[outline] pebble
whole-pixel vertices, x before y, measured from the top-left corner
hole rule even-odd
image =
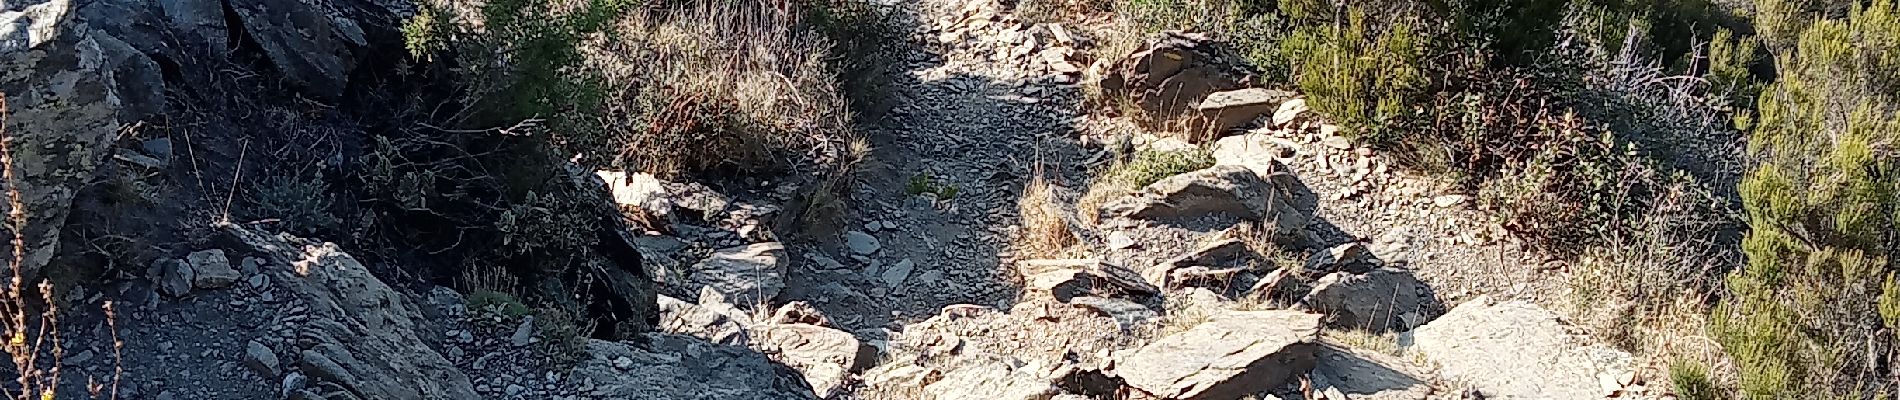
[[[1117,231],[1110,233],[1107,237],[1107,244],[1110,249],[1126,249],[1135,247],[1138,245],[1133,238],[1124,232]]]
[[[1433,198],[1434,205],[1441,208],[1454,206],[1463,203],[1467,200],[1467,196],[1463,195],[1444,195]]]
[[[909,259],[904,259],[884,270],[881,274],[881,278],[886,285],[893,288],[900,287],[915,268],[914,262]]]
[[[881,245],[876,237],[861,231],[850,231],[846,233],[846,245],[854,254],[867,256],[876,253],[881,247]]]

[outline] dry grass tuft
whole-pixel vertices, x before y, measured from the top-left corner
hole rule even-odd
[[[775,166],[782,155],[822,149],[839,158],[848,142],[830,140],[847,137],[850,113],[835,77],[837,69],[827,61],[832,43],[800,26],[804,22],[795,14],[776,12],[748,2],[703,2],[675,12],[660,14],[634,12],[618,21],[612,34],[592,38],[583,49],[585,69],[597,71],[608,93],[599,125],[625,129],[609,129],[606,138],[592,138],[619,153],[608,156],[613,163],[661,175],[719,170],[756,170]]]
[[[1018,202],[1018,211],[1021,218],[1017,240],[1015,241],[1016,253],[1022,258],[1062,258],[1075,256],[1078,239],[1064,217],[1062,207],[1054,186],[1038,171],[1036,176],[1026,185]]]
[[[1405,352],[1403,347],[1399,343],[1399,338],[1397,333],[1390,332],[1386,333],[1374,333],[1353,329],[1330,329],[1321,331],[1322,340],[1340,344],[1350,348],[1370,351],[1393,356],[1403,356]]]

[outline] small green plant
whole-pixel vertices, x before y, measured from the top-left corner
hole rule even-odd
[[[1088,223],[1098,222],[1100,207],[1115,198],[1138,190],[1168,177],[1213,166],[1215,162],[1210,151],[1196,148],[1181,150],[1140,150],[1130,158],[1116,163],[1097,174],[1082,197],[1077,203],[1078,212]]]
[[[1118,181],[1136,187],[1145,187],[1168,177],[1213,166],[1215,161],[1209,151],[1199,148],[1194,149],[1161,151],[1155,150],[1144,150],[1138,152],[1129,160],[1112,168],[1100,175],[1108,179]]]
[[[485,313],[503,318],[503,322],[516,321],[525,316],[531,315],[532,310],[513,295],[493,290],[482,289],[470,292],[465,301],[468,309],[476,313]]]
[[[559,365],[570,365],[583,359],[586,355],[587,333],[583,327],[579,325],[571,313],[553,308],[538,308],[533,311],[535,335],[540,341],[537,349],[552,361]]]
[[[1728,398],[1727,392],[1721,390],[1711,378],[1707,366],[1698,361],[1679,359],[1671,363],[1669,367],[1669,376],[1676,395],[1683,400],[1723,400]]]
[[[914,196],[929,195],[939,200],[949,200],[955,198],[960,189],[956,185],[942,183],[935,180],[929,175],[925,174],[920,174],[911,177],[906,186],[906,192]]]
[[[305,176],[281,175],[265,178],[249,195],[249,213],[252,219],[278,219],[289,232],[300,234],[315,234],[335,229],[341,221],[331,213],[332,203],[328,187],[321,175]]]

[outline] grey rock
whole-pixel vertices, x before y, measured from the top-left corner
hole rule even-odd
[[[1318,252],[1311,256],[1306,263],[1305,268],[1309,272],[1320,273],[1335,271],[1344,271],[1354,273],[1365,273],[1379,266],[1379,261],[1365,245],[1355,242],[1332,246],[1324,252]]]
[[[749,341],[745,328],[739,321],[706,307],[661,295],[658,300],[660,309],[660,318],[657,328],[660,332],[696,337],[716,344],[742,346],[748,345]]]
[[[154,262],[153,267],[148,271],[148,275],[152,277],[160,293],[173,297],[181,297],[189,293],[192,288],[192,283],[194,279],[193,270],[185,261],[173,259],[162,259]]]
[[[366,267],[332,243],[292,244],[286,236],[265,234],[228,223],[219,227],[240,254],[257,254],[271,264],[291,267],[265,269],[285,299],[308,309],[294,313],[309,316],[299,329],[300,341],[315,343],[300,354],[297,371],[315,380],[342,386],[362,398],[408,400],[455,398],[479,398],[467,377],[421,339],[425,332],[440,332],[422,314],[416,303],[377,279]]]
[[[1601,383],[1605,377],[1620,377],[1633,370],[1635,361],[1629,354],[1579,335],[1555,313],[1529,302],[1518,300],[1499,302],[1481,296],[1453,308],[1443,316],[1413,331],[1411,350],[1438,366],[1437,372],[1444,378],[1470,385],[1489,398],[1602,398],[1605,394]]]
[[[1100,315],[1114,319],[1125,332],[1145,322],[1159,318],[1159,313],[1142,304],[1127,299],[1086,296],[1078,296],[1069,300],[1068,304],[1090,310]]]
[[[1195,108],[1205,125],[1204,130],[1214,135],[1241,127],[1265,116],[1271,116],[1283,102],[1294,97],[1295,93],[1286,91],[1258,88],[1243,89],[1224,91],[1208,94]]]
[[[867,368],[876,361],[877,350],[859,340],[850,333],[820,326],[801,324],[768,324],[751,327],[750,332],[754,347],[761,349],[778,361],[798,370],[815,393],[828,398],[846,388],[848,377]]]
[[[1112,371],[1132,388],[1158,398],[1188,400],[1237,399],[1250,394],[1278,388],[1315,367],[1320,315],[1289,311],[1273,310],[1269,311],[1230,311],[1213,315],[1208,320],[1185,331],[1161,338],[1139,349],[1120,352],[1115,355]]]
[[[854,254],[867,256],[874,254],[880,250],[881,244],[877,238],[869,234],[859,231],[848,231],[845,237],[847,248],[851,250]]]
[[[266,378],[277,377],[281,372],[281,364],[275,353],[267,346],[257,341],[253,340],[247,343],[242,364],[256,373]]]
[[[1251,267],[1258,262],[1258,255],[1253,252],[1243,240],[1229,238],[1201,245],[1192,251],[1162,262],[1148,268],[1142,272],[1143,278],[1159,287],[1175,288],[1191,286],[1202,286],[1210,284],[1223,284],[1227,281],[1209,281],[1205,279],[1194,279],[1193,274],[1183,274],[1184,270],[1198,268],[1203,271],[1214,270],[1224,270],[1231,274]]]
[[[1316,367],[1311,374],[1316,387],[1323,382],[1325,391],[1331,392],[1328,398],[1378,400],[1426,400],[1433,391],[1426,381],[1430,375],[1405,361],[1383,354],[1328,344],[1321,349]]]
[[[265,53],[268,59],[286,79],[318,97],[337,98],[347,86],[349,76],[357,64],[353,50],[367,45],[360,27],[351,19],[332,13],[316,0],[229,0],[225,2],[245,31]]]
[[[156,82],[128,82],[140,78],[116,74],[127,66],[146,65],[127,60],[137,54],[128,54],[110,38],[70,11],[83,4],[71,0],[13,3],[0,14],[0,93],[5,93],[9,114],[4,127],[10,137],[16,176],[13,187],[27,212],[25,224],[17,228],[25,248],[19,251],[24,256],[17,266],[25,282],[38,282],[42,271],[57,250],[59,232],[66,222],[75,193],[94,177],[95,168],[111,154],[110,141],[128,121],[124,119],[135,114],[129,101],[148,98],[155,94],[121,91],[148,88]],[[0,202],[0,213],[11,213],[12,202]],[[10,249],[11,241],[0,247]]]
[[[766,302],[776,298],[785,285],[786,264],[785,259],[785,248],[781,243],[771,242],[721,249],[694,265],[687,279],[692,285],[710,288],[720,293],[727,300],[741,304],[754,304]]]
[[[1022,260],[1015,263],[1019,275],[1026,277],[1026,284],[1033,292],[1047,294],[1060,301],[1066,302],[1077,296],[1090,295],[1101,297],[1125,296],[1143,298],[1161,294],[1161,289],[1151,284],[1138,273],[1118,265],[1103,262],[1097,259],[1052,259],[1048,260]]]
[[[1219,214],[1247,220],[1258,220],[1279,215],[1270,208],[1274,194],[1268,183],[1248,168],[1237,166],[1216,166],[1169,177],[1150,185],[1137,194],[1117,201],[1104,210],[1114,216],[1145,220],[1180,222]]]
[[[908,259],[903,259],[883,270],[880,275],[880,278],[885,285],[892,288],[900,288],[915,268],[915,263]]]
[[[526,316],[520,324],[514,330],[509,339],[511,344],[518,347],[526,346],[532,343],[534,335],[534,316]]]
[[[1274,112],[1273,117],[1273,122],[1275,126],[1285,127],[1302,121],[1306,118],[1309,109],[1304,98],[1296,98],[1284,102],[1279,105]]]
[[[1166,121],[1187,113],[1211,93],[1243,88],[1252,78],[1237,55],[1212,37],[1203,34],[1170,31],[1157,34],[1132,53],[1112,60],[1096,84],[1109,97],[1130,99],[1153,118],[1137,119],[1144,121]]]
[[[625,343],[588,340],[587,357],[578,363],[569,376],[569,381],[592,382],[595,387],[587,398],[674,400],[751,399],[817,399],[810,388],[795,370],[776,364],[758,352],[741,347],[712,344],[696,338],[663,334],[647,334],[645,346],[636,347]]]
[[[178,33],[187,44],[204,50],[208,55],[219,56],[229,47],[227,40],[228,31],[225,23],[224,6],[223,1],[211,0],[158,0],[157,4],[166,18],[171,24],[172,30]],[[169,143],[165,143],[165,151],[150,151],[153,156],[162,158],[170,156]],[[147,146],[148,151],[153,149]]]
[[[985,358],[967,362],[941,374],[939,379],[923,388],[924,392],[939,399],[1043,400],[1062,392],[1045,373],[1029,365],[1023,365],[1014,360]]]
[[[220,289],[229,287],[242,277],[239,272],[232,267],[224,251],[219,249],[210,249],[191,253],[186,258],[193,271],[193,286],[200,289]]]
[[[1312,289],[1310,285],[1291,269],[1281,268],[1269,272],[1256,281],[1245,294],[1248,298],[1265,304],[1286,305],[1295,303]]]
[[[1107,248],[1117,250],[1137,247],[1138,243],[1125,232],[1116,231],[1112,232],[1107,235]]]
[[[255,275],[260,274],[264,265],[264,260],[254,257],[244,257],[240,263],[239,271],[245,275]]]
[[[1422,315],[1429,300],[1421,282],[1408,270],[1393,268],[1380,268],[1364,274],[1354,274],[1347,272],[1335,272],[1316,281],[1313,289],[1301,302],[1306,308],[1331,316],[1330,326],[1381,332],[1410,329],[1415,321],[1409,321],[1401,315]]]

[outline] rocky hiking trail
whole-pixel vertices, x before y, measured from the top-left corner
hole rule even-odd
[[[106,285],[63,292],[60,398],[84,398],[107,387],[120,399],[460,400],[465,399],[859,399],[873,400],[1280,399],[1506,399],[1665,398],[1629,355],[1602,345],[1552,311],[1563,273],[1504,237],[1469,195],[1394,166],[1307,111],[1295,93],[1245,86],[1206,36],[1175,32],[1151,38],[1132,54],[1106,54],[1097,27],[1025,22],[996,0],[924,0],[898,3],[912,46],[896,61],[888,112],[864,122],[869,152],[851,175],[836,230],[782,224],[801,212],[799,176],[731,182],[664,181],[642,173],[569,170],[572,183],[599,186],[605,199],[646,213],[648,229],[612,231],[638,250],[658,294],[639,292],[659,314],[648,330],[621,342],[580,336],[575,322],[538,318],[521,304],[386,275],[393,268],[324,240],[274,232],[268,224],[230,222],[195,201],[160,201],[194,217],[151,229],[190,237]],[[106,140],[142,94],[163,105],[167,92],[134,92],[160,75],[151,57],[179,57],[166,46],[141,51],[113,40],[134,25],[224,38],[220,3],[195,2],[198,19],[169,24],[135,12],[83,21],[44,16],[74,6],[86,13],[116,12],[116,8],[54,0],[0,13],[52,34],[23,54],[5,54],[0,84],[13,93],[33,75],[76,79],[17,106],[12,128],[26,144],[73,140],[99,155],[71,154],[22,161],[52,176],[95,167],[114,178],[156,188],[190,188],[181,197],[220,198],[206,179],[238,175],[246,147],[212,129],[180,128],[178,136],[114,145]],[[298,18],[328,51],[297,51],[301,35],[282,34],[256,63],[348,66],[368,44],[350,31],[394,32],[392,11],[365,7],[331,18]],[[1086,208],[1079,205],[1104,171],[1134,153],[1191,149],[1210,152],[1213,165],[1169,175]],[[1179,135],[1085,109],[1083,88],[1094,84],[1147,110],[1201,113],[1218,135]],[[1020,253],[1030,231],[1017,203],[1037,178],[1051,184],[1061,232],[1076,239],[1059,257]],[[36,201],[72,202],[74,182],[33,180]],[[351,79],[346,69],[284,72],[293,80],[324,82]],[[318,15],[313,1],[285,3],[300,15]],[[247,29],[285,33],[264,22],[231,20]],[[74,64],[104,52],[114,65]],[[70,132],[85,126],[86,136],[55,137],[31,132]],[[324,132],[363,134],[361,126],[325,127]]]

